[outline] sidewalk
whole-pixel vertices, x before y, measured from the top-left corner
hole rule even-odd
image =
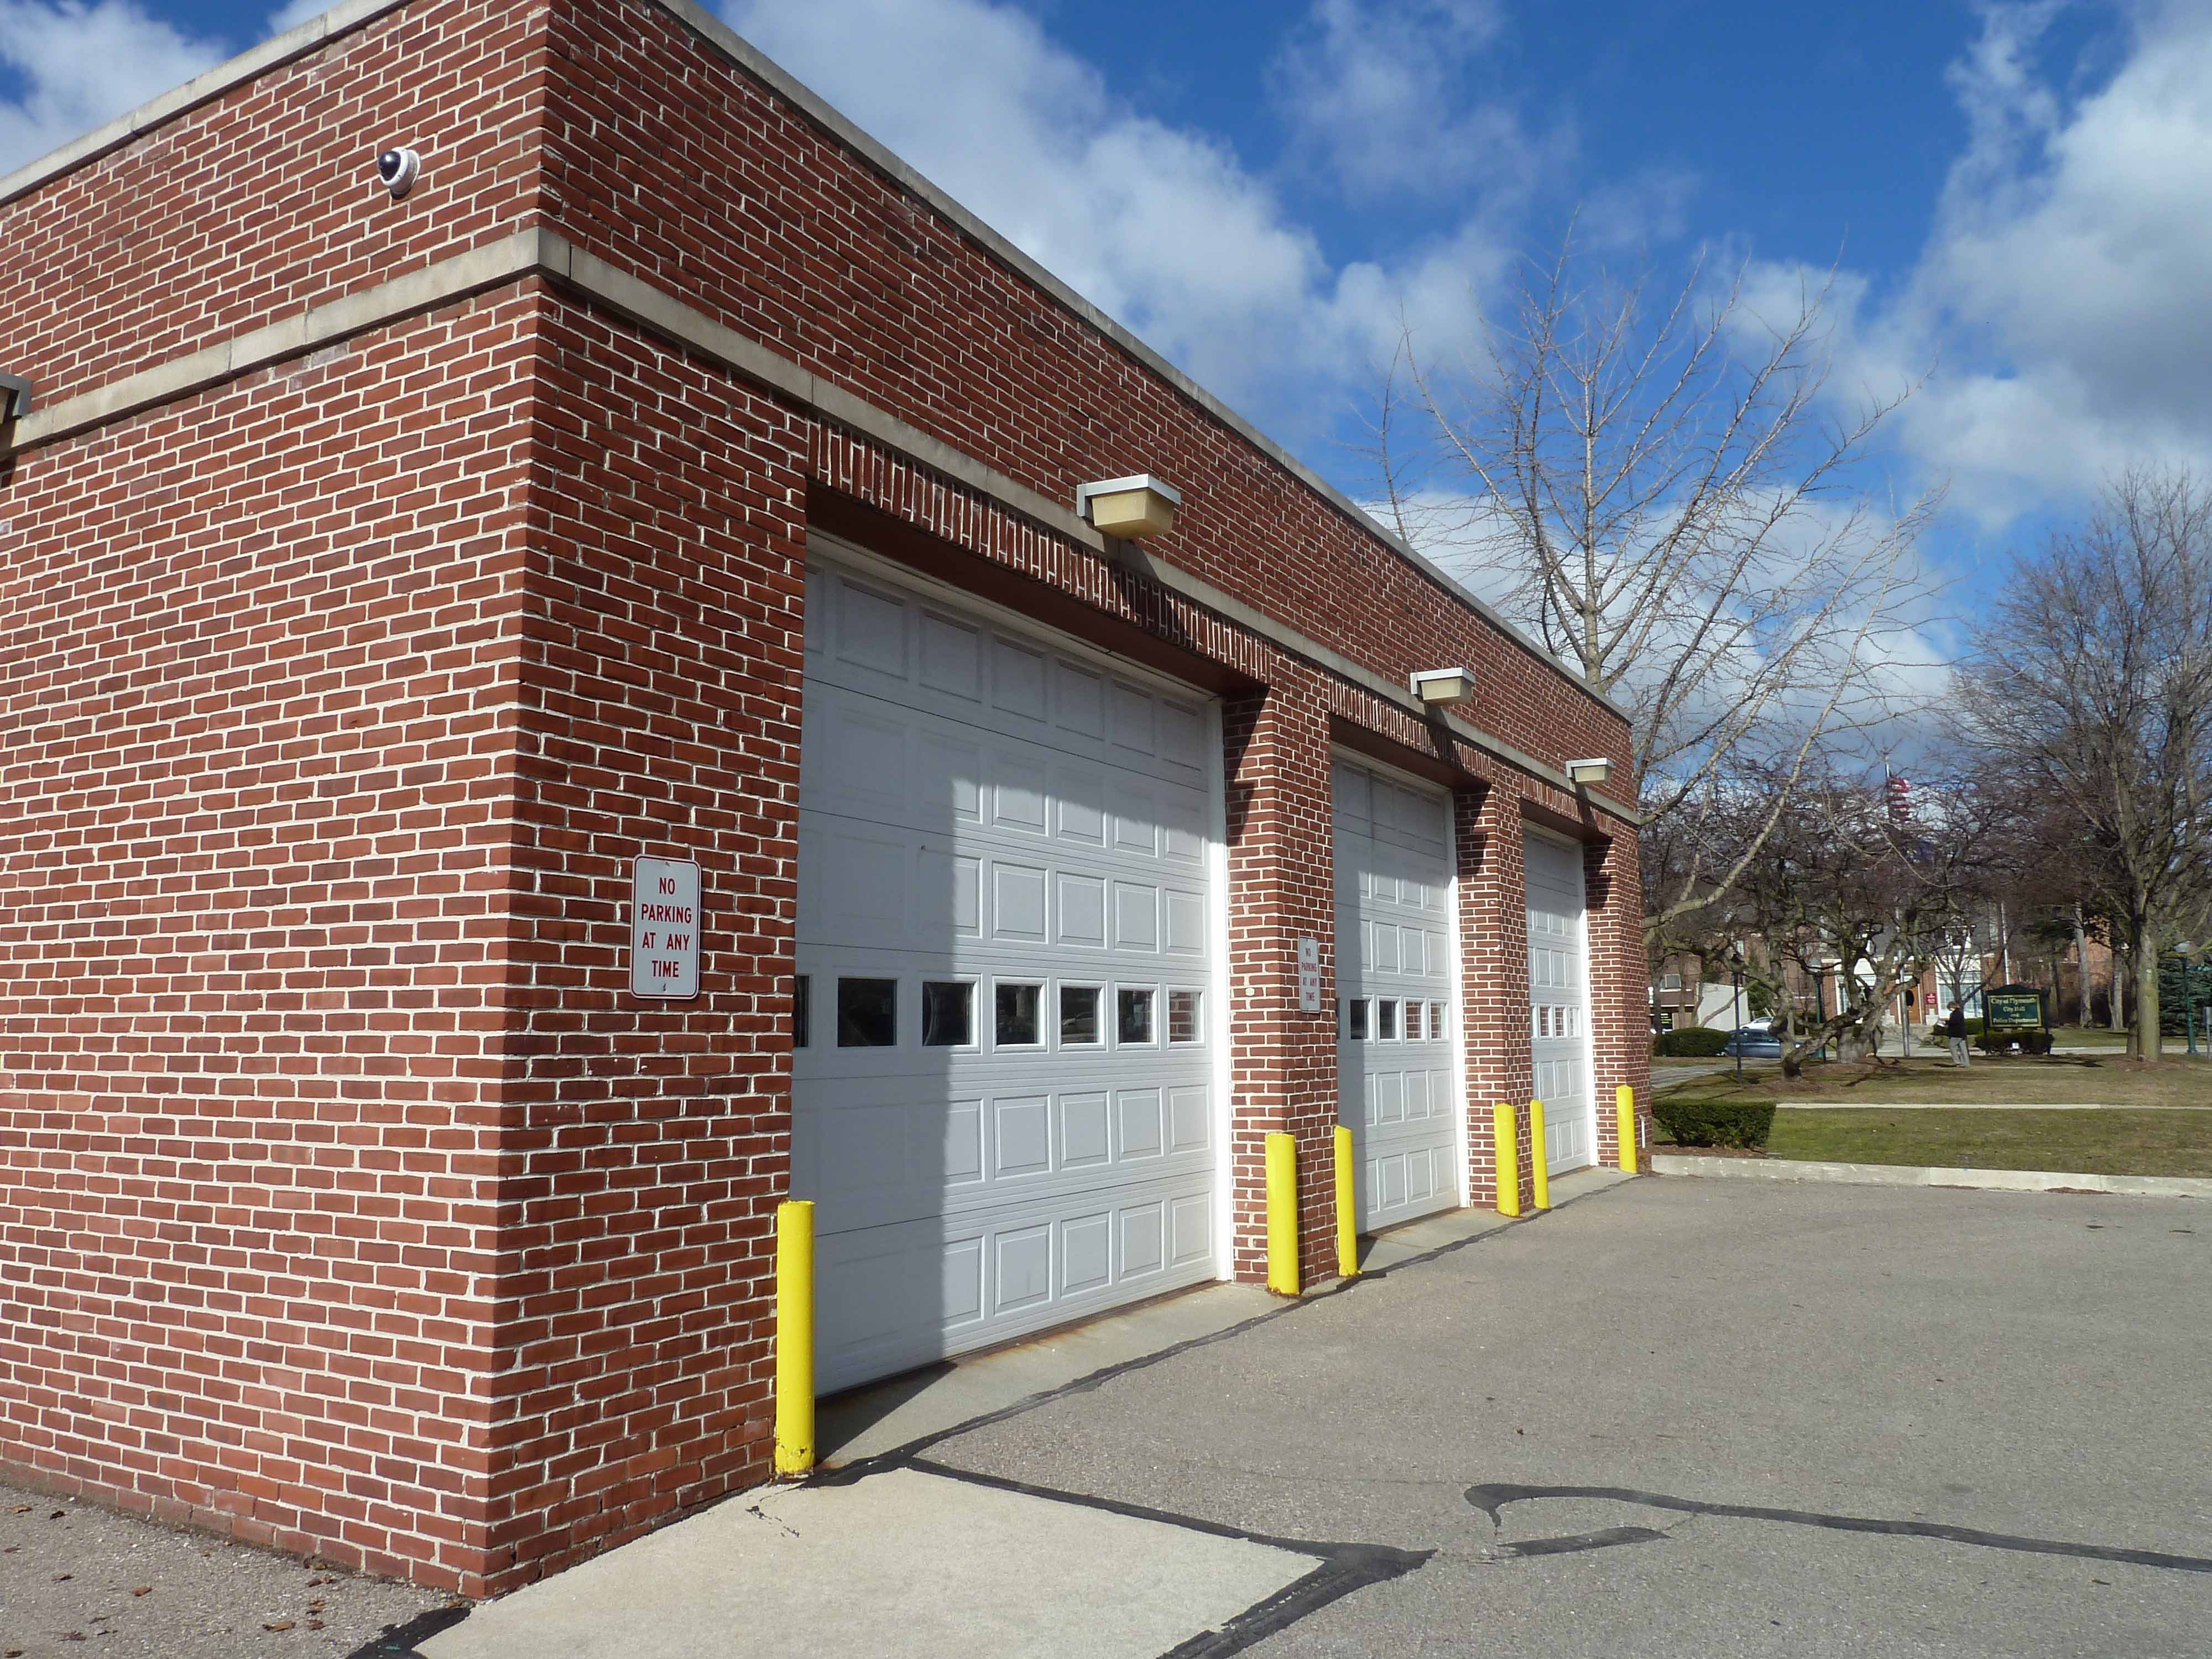
[[[976,1478],[931,1461],[939,1444],[1288,1318],[1343,1293],[1340,1280],[1292,1303],[1244,1285],[1214,1285],[1013,1346],[933,1368],[823,1403],[819,1421],[823,1468],[811,1482],[755,1490],[477,1610],[468,1620],[421,1644],[424,1659],[811,1659],[953,1654],[969,1659],[1157,1659],[1265,1610],[1328,1600],[1413,1565],[1389,1550],[1260,1534],[1124,1504]],[[1361,1285],[1521,1224],[1471,1208],[1425,1219],[1365,1243]],[[1593,1170],[1554,1182],[1554,1208],[1630,1177]]]

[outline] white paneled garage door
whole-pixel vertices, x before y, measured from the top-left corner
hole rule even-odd
[[[1555,1174],[1595,1163],[1583,861],[1580,850],[1531,834],[1527,839],[1525,869],[1530,1015],[1535,1095],[1545,1103],[1549,1170]]]
[[[1455,1047],[1458,1025],[1450,933],[1453,927],[1451,828],[1447,796],[1393,779],[1362,764],[1339,758],[1333,776],[1340,1119],[1352,1129],[1358,1172],[1359,1229],[1368,1232],[1459,1203],[1462,1111]]]
[[[1209,836],[1219,746],[1209,706],[864,565],[848,568],[817,547],[809,562],[802,742],[793,1192],[817,1201],[818,1382],[824,1392],[1215,1276],[1218,1145]]]

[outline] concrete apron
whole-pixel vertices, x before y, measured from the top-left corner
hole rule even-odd
[[[1225,1632],[1228,1651],[1256,1638],[1271,1612],[1326,1601],[1407,1568],[1356,1547],[1261,1538],[1182,1517],[953,1474],[927,1461],[929,1449],[961,1433],[1236,1334],[1255,1322],[1295,1316],[1299,1305],[1246,1285],[1215,1285],[825,1401],[817,1422],[824,1465],[809,1482],[754,1489],[491,1604],[418,1645],[426,1659],[817,1659],[957,1652],[965,1659],[1151,1659]],[[1515,1223],[1469,1208],[1421,1219],[1361,1243],[1364,1275],[1410,1266]],[[1629,1177],[1593,1169],[1553,1182],[1554,1206]],[[1356,1281],[1320,1287],[1322,1296],[1357,1288]]]
[[[1944,1187],[1997,1191],[2081,1193],[2122,1195],[2212,1198],[2212,1179],[2204,1178],[1875,1164],[1775,1158],[1750,1158],[1685,1154],[1653,1154],[1650,1158],[1653,1172],[1659,1176],[1902,1187]]]

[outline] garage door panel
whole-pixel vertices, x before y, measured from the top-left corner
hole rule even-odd
[[[803,740],[811,750],[834,755],[858,732],[868,736],[867,758],[825,759],[818,779],[810,763],[803,789],[805,809],[858,822],[930,831],[980,829],[995,845],[1032,847],[1047,839],[1079,850],[1171,862],[1194,871],[1203,869],[1207,794],[1203,787],[1149,779],[1109,763],[1085,764],[1049,753],[966,740],[942,717],[894,708],[835,686],[811,688]]]
[[[921,615],[955,617],[951,609],[920,604],[835,568],[810,570],[806,629],[807,672],[828,687],[842,687],[901,708],[945,716],[967,730],[1003,735],[1054,752],[1118,764],[1130,774],[1206,792],[1213,761],[1207,751],[1206,698],[1158,690],[1058,653],[1042,642],[1014,639],[999,628],[980,625],[980,676],[989,694],[979,701],[946,684],[967,683],[940,664],[927,676],[920,670],[920,647],[909,645]],[[860,606],[861,645],[850,644],[855,605]],[[881,613],[884,605],[907,607],[898,626]]]
[[[1553,1173],[1584,1167],[1595,1162],[1595,1123],[1589,1044],[1586,922],[1581,851],[1533,835],[1527,839],[1524,865],[1528,945],[1531,1054],[1534,1089],[1546,1105],[1547,1161]]]
[[[1335,766],[1333,819],[1336,859],[1340,1117],[1354,1129],[1364,1230],[1388,1226],[1457,1203],[1461,1112],[1449,1022],[1439,1017],[1431,1030],[1431,1007],[1443,1014],[1455,997],[1449,954],[1434,925],[1448,909],[1450,873],[1448,810],[1441,796],[1422,792],[1348,761]]]
[[[1210,1173],[1166,1188],[1095,1196],[1089,1203],[1042,1202],[821,1236],[817,1243],[817,1388],[826,1393],[969,1347],[1010,1340],[1212,1276],[1213,1205]]]
[[[802,865],[800,941],[815,945],[866,939],[892,951],[941,949],[981,937],[1011,951],[1051,946],[1129,955],[1202,958],[1209,953],[1208,907],[1201,878],[1158,870],[1155,879],[1135,879],[1093,858],[1061,858],[1036,845],[1003,847],[985,833],[958,836],[803,812],[800,827],[813,855]]]
[[[927,1075],[817,1079],[802,1106],[804,1144],[794,1146],[794,1182],[822,1206],[817,1226],[824,1229],[914,1218],[941,1203],[947,1209],[1158,1178],[1212,1166],[1214,1100],[1210,1082],[1199,1080],[1164,1086],[1150,1079],[1099,1087],[1091,1077],[1068,1087],[1066,1068],[996,1080],[987,1060]]]
[[[1207,709],[950,607],[847,575],[825,562],[811,569],[801,783],[799,961],[812,1013],[794,1061],[793,1192],[817,1199],[825,1386],[836,1387],[1212,1275],[1218,1105],[1206,1008],[1212,981]],[[840,981],[876,981],[854,993],[873,1013],[848,1030],[837,1016]],[[884,983],[892,986],[897,1018],[884,1025]]]

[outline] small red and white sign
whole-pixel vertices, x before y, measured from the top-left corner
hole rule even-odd
[[[641,857],[635,860],[631,953],[631,989],[636,996],[659,999],[688,999],[698,994],[701,877],[696,862]]]

